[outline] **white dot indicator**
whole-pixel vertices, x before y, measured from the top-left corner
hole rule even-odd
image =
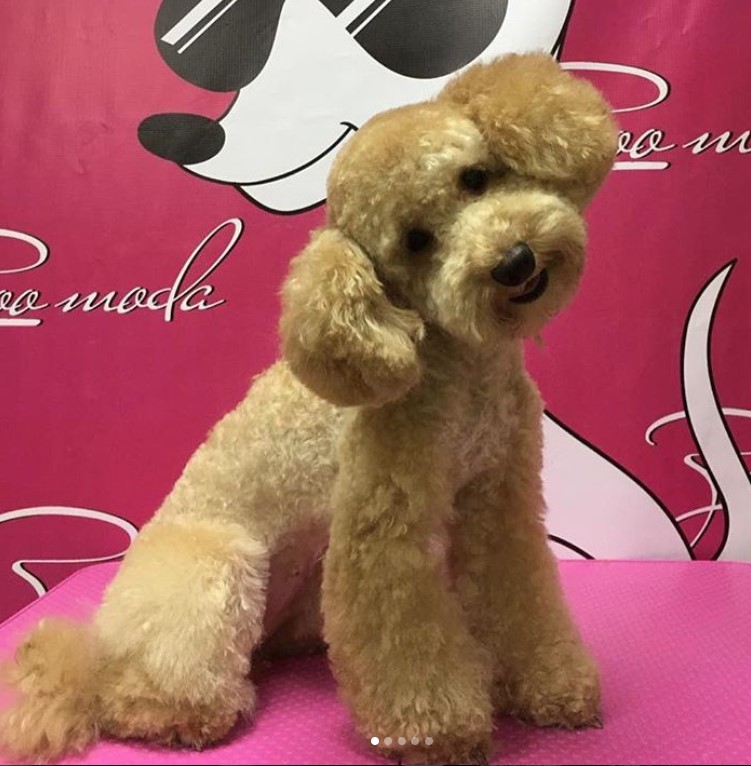
[[[384,743],[386,746],[390,746],[391,745],[393,740],[392,739],[391,737],[387,737],[384,739]]]
[[[431,746],[433,744],[433,740],[431,736],[430,738],[429,736],[425,738],[425,743],[427,746]]]
[[[374,736],[375,737],[372,737],[370,741],[373,746],[377,746],[378,745],[380,741],[378,737]]]
[[[420,741],[418,737],[412,737],[411,740],[410,739],[412,745],[418,745]]]
[[[404,745],[406,744],[406,738],[404,737],[399,737],[398,740],[398,744],[403,746]]]

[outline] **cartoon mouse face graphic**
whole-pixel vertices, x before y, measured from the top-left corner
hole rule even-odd
[[[140,124],[139,139],[147,150],[206,180],[231,184],[259,206],[278,213],[295,213],[317,206],[325,200],[325,183],[332,161],[350,134],[377,112],[431,96],[440,90],[447,78],[475,61],[514,51],[557,50],[573,0],[163,0],[154,26],[157,46],[166,63],[182,78],[210,91],[238,92],[230,108],[218,121],[202,115],[166,113],[150,116]]]

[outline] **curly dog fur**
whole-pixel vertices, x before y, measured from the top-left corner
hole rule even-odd
[[[481,762],[489,750],[493,713],[500,710],[543,725],[573,727],[599,724],[599,676],[566,607],[543,522],[541,398],[523,366],[523,339],[535,335],[573,296],[583,269],[585,244],[583,210],[611,168],[617,132],[608,107],[596,88],[566,72],[548,55],[526,53],[475,66],[449,82],[437,99],[377,115],[341,150],[330,175],[328,221],[293,262],[282,292],[281,332],[284,358],[254,381],[246,398],[218,424],[190,461],[165,502],[134,543],[90,626],[44,621],[23,643],[5,674],[17,694],[3,721],[2,742],[15,757],[53,757],[103,736],[134,737],[199,747],[222,738],[255,704],[249,669],[254,651],[275,654],[314,650],[325,639],[339,687],[363,736],[379,736],[384,753],[412,762]],[[509,260],[524,250],[527,266]]]

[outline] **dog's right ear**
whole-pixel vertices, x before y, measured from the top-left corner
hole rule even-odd
[[[360,247],[336,228],[325,228],[314,233],[306,249],[292,261],[289,273],[282,290],[282,315],[280,323],[283,354],[295,376],[316,394],[339,406],[377,405],[399,398],[419,381],[421,370],[416,344],[424,332],[424,325],[416,312],[396,307],[386,296],[373,265]]]

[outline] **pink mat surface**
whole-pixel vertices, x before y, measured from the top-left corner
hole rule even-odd
[[[605,729],[576,732],[543,730],[499,719],[492,764],[751,764],[751,565],[723,563],[593,562],[573,561],[560,563],[567,592],[585,636],[602,667]],[[82,756],[61,762],[71,764],[385,764],[352,730],[348,714],[339,701],[324,657],[280,661],[264,667],[259,675],[259,709],[254,721],[238,729],[225,744],[199,753],[176,751],[122,743],[100,743]],[[84,616],[91,613],[118,564],[104,564],[83,569],[0,627],[0,655],[11,652],[19,634],[44,615]]]

